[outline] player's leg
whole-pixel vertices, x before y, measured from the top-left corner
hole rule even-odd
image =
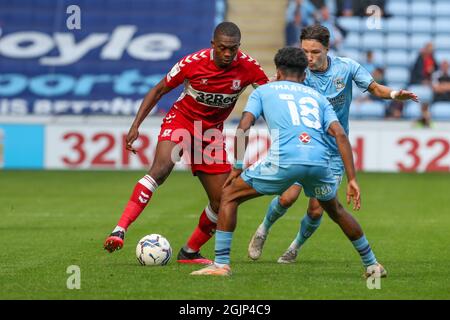
[[[157,145],[153,163],[150,169],[146,175],[138,181],[134,188],[130,198],[126,206],[116,227],[112,232],[110,236],[105,240],[104,247],[107,251],[112,252],[122,248],[125,233],[129,226],[134,222],[144,209],[150,200],[157,187],[163,183],[169,175],[173,168],[174,164],[172,157],[172,151],[177,144],[171,141],[160,141]]]
[[[208,204],[201,214],[199,220],[198,224],[188,240],[185,246],[181,248],[177,258],[177,262],[182,263],[192,263],[207,264],[212,262],[204,257],[199,252],[201,247],[214,235],[216,228],[218,218],[217,214],[219,210],[220,200],[222,191],[222,187],[230,173],[210,174],[201,171],[197,171],[196,174],[207,194],[209,200]]]
[[[230,255],[232,238],[237,222],[237,209],[240,203],[262,195],[255,190],[240,177],[237,177],[230,185],[223,189],[220,206],[217,227],[215,245],[215,257],[214,264],[202,269],[191,273],[193,275],[211,275],[226,276],[231,275],[230,262]]]
[[[304,244],[312,235],[319,227],[322,219],[323,214],[323,210],[318,200],[314,198],[310,198],[308,205],[307,212],[302,219],[300,223],[300,227],[296,237],[282,256],[278,259],[278,263],[290,263],[295,262],[297,256],[300,249]]]
[[[361,257],[363,265],[366,269],[365,277],[368,277],[375,273],[379,276],[384,277],[388,274],[382,265],[378,263],[376,258],[365,236],[361,227],[354,217],[343,207],[336,197],[327,201],[320,201],[321,206],[323,207],[333,221],[337,223],[358,252]]]
[[[289,207],[291,207],[295,202],[300,194],[302,189],[301,185],[297,183],[293,185],[281,195],[274,198],[271,202],[262,223],[258,227],[256,231],[252,237],[248,249],[248,255],[251,259],[256,260],[261,256],[264,244],[266,240],[269,233],[270,229],[275,222],[285,214]]]
[[[300,223],[300,227],[295,239],[292,242],[288,248],[278,260],[279,263],[293,263],[296,259],[300,249],[319,227],[321,223],[323,214],[323,210],[316,198],[309,198],[307,211]],[[342,178],[345,172],[343,164],[340,155],[331,157],[330,166],[330,170],[337,187],[339,187],[342,181]]]

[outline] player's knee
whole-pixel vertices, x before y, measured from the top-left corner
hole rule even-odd
[[[167,166],[169,165],[154,165],[149,171],[148,173],[156,182],[159,186],[162,185],[167,178],[170,174],[172,170],[173,165]]]
[[[323,208],[321,207],[319,202],[310,202],[308,206],[307,212],[309,217],[315,220],[320,218],[323,214]]]
[[[336,222],[342,217],[345,212],[345,210],[341,204],[337,201],[334,203],[327,208],[327,212],[330,218],[335,222]]]
[[[217,213],[219,212],[220,204],[220,198],[218,199],[210,199],[210,201],[209,205],[212,211],[215,211],[213,212]]]
[[[280,205],[285,208],[288,208],[292,206],[298,198],[299,195],[300,194],[287,191],[288,192],[284,192],[281,196],[280,194],[279,201]]]

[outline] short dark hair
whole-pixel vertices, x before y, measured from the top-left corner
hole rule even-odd
[[[293,47],[284,47],[286,48],[279,49],[274,59],[275,64],[277,69],[278,69],[287,75],[294,74],[299,76],[303,74],[308,65],[308,61],[306,56],[303,50],[299,48]]]
[[[237,37],[240,41],[241,37],[241,33],[240,30],[238,26],[232,22],[223,22],[219,24],[215,28],[214,32],[213,37],[215,40],[219,34],[224,35],[230,37]]]
[[[322,44],[323,46],[329,48],[330,34],[329,30],[325,27],[321,25],[317,24],[306,27],[306,28],[302,29],[302,30],[300,38],[300,41],[307,40],[315,40]]]

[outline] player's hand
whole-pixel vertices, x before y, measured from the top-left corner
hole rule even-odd
[[[353,210],[359,210],[361,206],[361,200],[360,189],[358,184],[355,179],[348,181],[347,190],[347,204],[349,204],[353,201]]]
[[[405,90],[400,90],[396,96],[395,95],[395,100],[405,101],[406,100],[412,100],[415,102],[419,102],[419,99],[417,95],[412,92]]]
[[[126,148],[127,150],[133,152],[135,155],[137,152],[132,146],[133,142],[139,137],[139,132],[137,127],[132,126],[129,131],[127,135],[126,142]]]
[[[233,169],[230,173],[223,186],[223,188],[224,188],[230,185],[233,181],[235,179],[238,177],[239,177],[243,170],[234,168]]]

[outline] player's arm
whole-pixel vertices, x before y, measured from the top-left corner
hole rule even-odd
[[[328,133],[334,137],[335,137],[337,145],[343,161],[348,181],[347,188],[347,201],[348,205],[352,200],[354,204],[353,209],[355,210],[359,210],[361,205],[360,193],[360,189],[358,184],[356,180],[356,171],[354,166],[353,155],[350,143],[348,138],[344,130],[338,121],[333,121],[330,125],[328,129]]]
[[[256,119],[254,115],[250,112],[246,112],[244,111],[241,118],[240,122],[236,130],[234,141],[234,154],[235,162],[233,166],[233,169],[224,184],[224,187],[228,186],[234,179],[240,175],[243,169],[245,153],[248,145],[248,139],[250,128],[254,124]]]
[[[139,134],[138,130],[141,124],[161,98],[164,95],[173,89],[173,88],[167,86],[164,78],[160,82],[147,93],[141,104],[129,131],[126,140],[126,149],[136,154],[136,150],[132,147],[133,142],[138,138]]]
[[[386,86],[379,84],[375,81],[374,81],[369,85],[368,90],[371,94],[379,98],[386,99],[400,100],[401,101],[408,100],[412,100],[416,102],[418,102],[418,96],[412,92],[403,89],[398,91],[392,89]]]

